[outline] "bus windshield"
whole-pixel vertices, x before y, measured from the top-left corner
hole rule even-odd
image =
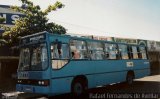
[[[18,70],[22,71],[35,70],[42,70],[46,69],[48,65],[47,62],[48,59],[47,52],[46,44],[44,43],[40,44],[39,44],[28,47],[22,47],[20,51],[20,59],[19,66]]]

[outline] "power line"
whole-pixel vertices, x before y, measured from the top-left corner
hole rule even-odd
[[[62,23],[69,25],[78,27],[83,28],[94,30],[101,32],[107,33],[107,32],[102,30],[96,29],[92,27],[84,26],[76,24],[65,22],[64,22],[57,20],[52,20],[54,21]]]
[[[85,28],[93,31],[96,31],[99,32],[101,35],[103,34],[104,35],[107,36],[106,34],[109,33],[111,37],[111,34],[112,34],[113,37],[118,37],[116,33],[110,33],[110,32],[107,32],[103,30],[100,30],[92,27],[88,27],[88,26],[82,26],[83,25],[73,24],[74,23],[64,22],[64,21],[59,21],[59,20],[52,20],[56,22],[62,23],[62,24],[66,24],[71,26],[79,27],[79,28]],[[94,33],[95,35],[98,35]],[[108,36],[109,36],[109,35]]]

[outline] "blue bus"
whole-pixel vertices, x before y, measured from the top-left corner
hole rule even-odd
[[[36,93],[45,94],[50,96],[55,95],[66,93],[73,93],[77,95],[82,94],[85,90],[99,86],[101,86],[113,83],[122,82],[126,81],[128,84],[132,84],[134,79],[140,78],[145,76],[150,75],[150,65],[146,48],[146,46],[121,43],[107,41],[95,40],[87,38],[81,37],[74,37],[67,35],[58,35],[49,33],[45,31],[44,32],[38,33],[31,35],[23,37],[20,41],[20,57],[19,64],[17,72],[18,77],[16,86],[16,90],[23,92]]]

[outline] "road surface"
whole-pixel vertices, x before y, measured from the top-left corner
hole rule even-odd
[[[83,98],[89,98],[94,99],[101,98],[105,99],[106,98],[120,98],[118,99],[127,98],[138,98],[136,99],[143,98],[149,99],[153,98],[155,99],[160,98],[160,75],[155,75],[153,76],[149,76],[139,79],[135,79],[133,84],[130,86],[129,86],[125,83],[114,84],[105,86],[92,89],[89,89]],[[65,95],[60,95],[52,97],[49,98],[50,99],[60,99],[58,98],[65,99],[73,98],[75,99],[75,97],[73,96],[69,94],[63,94]],[[30,99],[31,96],[27,94],[21,94],[17,95],[20,99]],[[49,97],[41,97],[39,98],[36,99],[49,99],[47,98]],[[77,98],[82,98],[82,96],[80,97],[76,97]],[[35,97],[33,98],[35,99]]]

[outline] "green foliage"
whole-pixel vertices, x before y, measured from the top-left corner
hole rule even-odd
[[[0,17],[0,29],[1,28],[6,29],[4,30],[9,30],[9,28],[5,27],[6,26],[2,25],[1,24],[3,24],[3,23],[6,19],[2,17]],[[6,42],[2,37],[0,33],[0,48],[2,45],[2,43],[6,43]]]
[[[0,24],[4,22],[5,20],[5,18],[1,17],[0,18]]]
[[[63,26],[53,23],[54,22],[48,23],[48,20],[47,15],[52,11],[56,11],[56,10],[61,8],[65,6],[60,2],[56,2],[55,4],[51,5],[49,5],[47,9],[43,11],[41,10],[40,6],[32,4],[34,3],[28,0],[19,0],[22,2],[23,6],[22,8],[15,6],[10,7],[15,11],[23,13],[26,16],[23,18],[21,18],[15,22],[15,26],[14,26],[11,28],[3,26],[0,26],[0,27],[5,29],[6,31],[7,32],[3,33],[3,38],[7,41],[12,45],[14,45],[18,44],[19,40],[19,38],[23,36],[32,34],[43,31],[47,31],[51,33],[64,34],[66,33],[66,29]]]

